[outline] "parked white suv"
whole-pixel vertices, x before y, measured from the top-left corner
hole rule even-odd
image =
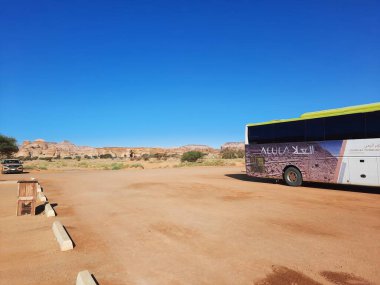
[[[3,174],[12,173],[22,173],[23,171],[23,166],[21,161],[17,159],[6,159],[1,162],[2,166],[2,172]]]

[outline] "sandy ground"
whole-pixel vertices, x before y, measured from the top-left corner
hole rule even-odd
[[[188,168],[106,171],[72,171],[49,173],[32,173],[20,175],[0,175],[0,280],[0,284],[74,284],[78,272],[87,268],[93,273],[100,284],[212,284],[309,285],[325,284],[356,285],[380,284],[380,195],[378,189],[359,187],[340,187],[313,185],[306,187],[292,188],[278,184],[255,182],[246,178],[239,167],[199,167]],[[59,216],[47,219],[44,215],[16,217],[16,184],[5,183],[1,180],[14,180],[33,176],[39,179],[50,202]],[[52,222],[57,219],[65,225],[75,244],[74,251],[60,252],[51,230]]]

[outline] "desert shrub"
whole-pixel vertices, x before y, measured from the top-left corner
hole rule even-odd
[[[201,152],[197,151],[190,151],[183,153],[183,154],[181,158],[182,163],[183,162],[187,161],[188,162],[195,162],[199,159],[203,157],[205,155]]]
[[[112,163],[110,167],[111,170],[118,170],[122,169],[126,167],[123,163]]]
[[[31,170],[31,169],[40,170],[46,170],[48,169],[48,165],[46,161],[38,161],[40,162],[35,162],[31,164],[25,165],[24,164],[24,169]]]
[[[66,167],[67,166],[67,162],[59,160],[58,159],[55,163],[55,166],[58,168]]]
[[[144,169],[144,166],[140,163],[137,163],[129,165],[130,168],[140,168]]]
[[[107,159],[111,158],[112,159],[113,158],[111,154],[102,154],[98,156],[100,157],[99,158],[103,159]]]
[[[184,161],[177,165],[174,165],[174,167],[183,167],[202,166],[224,166],[228,165],[226,162],[221,159],[204,159],[206,160],[202,160],[199,162],[192,162]]]
[[[38,169],[37,168],[37,166],[35,165],[24,165],[23,169],[24,168],[26,170]]]
[[[169,153],[168,158],[179,158],[182,157],[178,154],[170,154]]]
[[[215,159],[210,160],[205,160],[201,162],[202,166],[225,166],[226,164],[223,160],[219,159]]]
[[[222,158],[225,159],[243,158],[244,158],[245,155],[244,150],[229,149],[225,149],[221,151]]]
[[[150,159],[150,155],[148,154],[144,154],[141,156],[144,161],[148,161]]]
[[[151,155],[151,157],[156,158],[158,160],[167,160],[167,155],[164,153],[155,153]]]
[[[80,156],[76,156],[75,158],[78,162],[79,160],[80,162],[81,158]]]
[[[51,162],[53,158],[54,157],[40,157],[39,160],[43,160]]]
[[[80,163],[79,161],[78,166],[84,168],[88,168],[89,166],[88,162],[83,161],[81,162]]]
[[[92,159],[92,157],[88,155],[84,155],[84,158],[87,159]]]
[[[72,157],[68,156],[67,156],[62,159],[72,159]]]
[[[20,159],[22,161],[28,161],[32,159],[29,157],[20,156],[16,158]]]

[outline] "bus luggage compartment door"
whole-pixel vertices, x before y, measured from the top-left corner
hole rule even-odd
[[[350,183],[360,185],[379,185],[378,162],[376,157],[352,157],[349,159],[350,179]]]

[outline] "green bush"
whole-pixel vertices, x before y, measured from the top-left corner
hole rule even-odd
[[[181,162],[195,162],[199,159],[203,157],[205,155],[201,152],[197,151],[194,151],[184,152],[181,158]]]
[[[144,169],[144,166],[140,163],[137,163],[129,165],[130,168],[140,168]]]
[[[167,155],[164,153],[154,153],[156,154],[152,154],[152,157],[157,159],[158,160],[167,160]]]
[[[39,160],[43,160],[51,162],[53,158],[54,157],[40,157]]]
[[[244,150],[229,149],[225,149],[221,151],[221,155],[223,159],[230,159],[239,158],[243,158],[245,157],[245,153]]]
[[[98,156],[100,157],[99,158],[103,159],[107,159],[111,158],[112,159],[113,158],[111,154],[102,154]]]
[[[141,156],[144,161],[148,161],[150,159],[150,155],[145,153]]]
[[[24,167],[24,170],[28,170],[37,169],[37,166],[33,165],[24,165],[23,169]]]
[[[110,169],[113,170],[118,170],[122,169],[126,167],[123,163],[112,163]]]
[[[79,167],[84,168],[88,168],[89,166],[88,162],[82,161],[83,162],[79,162],[78,165]]]
[[[183,167],[202,166],[225,166],[232,165],[221,159],[206,159],[199,162],[190,162],[184,161],[186,162],[182,162],[179,164],[173,166],[175,167]]]

